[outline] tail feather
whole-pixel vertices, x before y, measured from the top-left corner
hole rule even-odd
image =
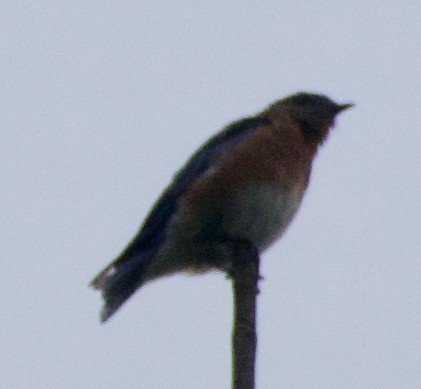
[[[109,280],[116,271],[116,266],[113,261],[110,265],[109,265],[104,269],[90,282],[89,287],[91,287],[96,290],[102,290],[106,285]]]
[[[94,288],[101,291],[104,303],[100,315],[100,320],[102,323],[108,320],[131,296],[145,281],[145,274],[148,261],[144,254],[129,259],[122,263],[116,264],[112,263],[95,277],[89,285]]]

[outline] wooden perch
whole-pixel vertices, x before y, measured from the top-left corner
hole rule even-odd
[[[255,389],[255,366],[257,341],[256,330],[256,300],[258,292],[259,268],[259,255],[256,249],[249,245],[237,245],[238,249],[234,257],[232,273],[233,285],[234,309],[234,317],[232,341],[233,362],[232,389]]]

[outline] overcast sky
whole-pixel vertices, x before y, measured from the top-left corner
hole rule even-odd
[[[133,236],[154,201],[186,158],[208,137],[234,119],[257,112],[275,100],[298,90],[323,92],[339,102],[355,101],[356,107],[340,116],[336,127],[316,161],[310,186],[299,214],[283,239],[263,255],[261,293],[259,297],[257,389],[357,388],[412,389],[421,388],[421,156],[421,98],[420,1],[410,1],[195,1],[1,1],[0,6],[0,210],[1,388],[216,389],[230,387],[231,285],[220,272],[198,277],[177,276],[155,282],[140,290],[106,326],[98,323],[100,296],[86,287],[91,278],[117,254]]]

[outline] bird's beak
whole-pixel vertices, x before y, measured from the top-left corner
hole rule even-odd
[[[350,108],[354,107],[355,104],[351,103],[345,103],[347,104],[342,104],[337,106],[337,112],[335,113],[339,113]]]

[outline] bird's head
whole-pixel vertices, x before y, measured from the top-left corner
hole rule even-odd
[[[335,118],[338,114],[345,110],[354,106],[352,103],[338,104],[333,101],[324,95],[314,94],[304,92],[300,92],[287,97],[275,104],[287,110],[294,118],[299,123],[304,139],[310,142],[322,143],[326,138],[330,129],[334,126]]]

